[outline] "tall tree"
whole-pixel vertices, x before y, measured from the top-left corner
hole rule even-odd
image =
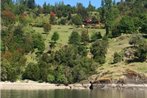
[[[79,14],[83,19],[87,18],[88,14],[88,13],[86,9],[81,3],[77,3],[77,7],[76,5],[77,9],[77,14]]]
[[[112,10],[113,4],[112,0],[102,0],[102,15],[104,16],[102,16],[104,20],[106,32],[106,35],[108,35],[110,31],[111,27],[111,24],[113,20],[113,15]]]
[[[89,10],[87,11],[94,11],[95,9],[95,8],[91,3],[91,1],[89,1],[89,4],[87,9]]]
[[[29,8],[33,9],[35,6],[35,0],[28,0],[27,3],[28,8]]]

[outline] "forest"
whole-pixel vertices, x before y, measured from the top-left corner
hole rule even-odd
[[[0,48],[1,54],[1,80],[14,82],[18,80],[23,80],[27,79],[40,82],[58,83],[65,84],[76,83],[81,81],[86,80],[92,75],[96,74],[100,74],[104,70],[109,70],[112,66],[115,67],[112,72],[124,67],[123,66],[133,68],[142,73],[147,74],[147,6],[147,0],[122,0],[119,2],[115,2],[115,0],[101,0],[101,7],[96,8],[90,1],[88,7],[84,7],[82,3],[77,3],[76,6],[67,5],[62,2],[58,2],[53,5],[45,2],[42,6],[35,3],[35,0],[1,0],[1,38],[0,42],[1,46]],[[134,66],[129,66],[137,64]]]

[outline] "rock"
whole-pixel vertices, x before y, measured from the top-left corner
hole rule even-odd
[[[129,83],[133,83],[138,84],[147,83],[147,78],[144,74],[140,73],[137,72],[129,69],[126,69],[125,73],[124,71],[124,75],[126,76],[126,82]]]

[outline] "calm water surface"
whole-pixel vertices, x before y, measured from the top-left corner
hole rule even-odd
[[[147,98],[147,89],[138,89],[134,90],[130,89],[125,89],[123,90],[91,90],[93,91],[87,90],[36,90],[32,91],[22,90],[24,91],[20,90],[21,91],[15,90],[2,90],[1,93],[1,98]]]

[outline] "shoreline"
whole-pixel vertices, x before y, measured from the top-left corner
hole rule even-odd
[[[10,82],[0,82],[0,90],[47,90],[62,89],[87,89],[89,88],[85,88],[82,84],[70,84],[67,86],[66,86],[62,84],[61,84],[58,86],[57,84],[45,83],[35,83],[37,82],[33,83],[24,83]],[[87,85],[89,84],[84,84]]]
[[[10,82],[0,82],[0,90],[48,90],[63,89],[72,89],[70,90],[74,89],[79,90],[89,89],[90,84],[79,84],[81,83],[74,84],[70,84],[67,86],[66,86],[62,84],[58,86],[57,84],[45,83],[26,83]],[[112,89],[114,88],[119,89],[123,88],[124,89],[132,88],[133,89],[138,88],[147,89],[147,84],[124,84],[123,86],[120,84],[94,84],[94,89]]]

